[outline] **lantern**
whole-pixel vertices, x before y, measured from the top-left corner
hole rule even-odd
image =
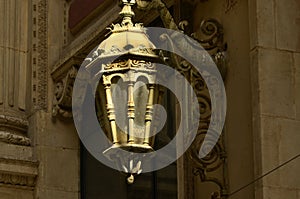
[[[157,54],[155,47],[148,38],[147,34],[141,24],[133,24],[132,19],[134,15],[131,6],[135,4],[135,1],[123,0],[124,7],[120,13],[123,19],[121,23],[113,25],[110,29],[110,36],[99,45],[94,51],[93,56],[95,61],[86,66],[92,70],[98,70],[98,74],[102,75],[97,87],[96,104],[99,121],[112,145],[102,153],[113,159],[117,158],[116,150],[120,149],[136,153],[145,153],[153,151],[154,137],[151,132],[156,130],[152,124],[153,112],[153,105],[159,103],[162,97],[161,88],[154,83],[157,75],[156,63],[162,63],[161,59]],[[132,168],[124,170],[133,173]]]

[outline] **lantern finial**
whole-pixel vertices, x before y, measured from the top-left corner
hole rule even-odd
[[[123,25],[133,25],[132,19],[135,15],[133,11],[132,10],[132,6],[137,2],[134,0],[122,0],[123,5],[124,5],[122,10],[119,14],[123,17],[122,24]]]

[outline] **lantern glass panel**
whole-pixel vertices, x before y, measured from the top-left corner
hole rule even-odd
[[[134,86],[134,98],[135,110],[134,129],[135,130],[134,134],[136,137],[143,138],[144,136],[145,121],[146,107],[148,99],[149,93],[147,86],[144,81],[137,81]]]
[[[128,99],[127,90],[127,85],[129,85],[125,82],[119,77],[114,77],[112,80],[111,87],[112,95],[112,99],[115,109],[116,121],[119,134],[121,132],[127,132],[128,127],[127,112],[127,103]]]

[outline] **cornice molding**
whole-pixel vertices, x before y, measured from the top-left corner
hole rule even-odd
[[[12,134],[12,133],[0,131],[0,141],[10,144],[13,144],[26,146],[30,146],[31,142],[29,138],[24,136]]]
[[[0,141],[11,144],[21,145],[26,146],[30,146],[31,142],[29,138],[25,136],[27,132],[29,124],[29,122],[25,119],[20,118],[15,116],[4,115],[0,114]]]
[[[20,160],[10,159],[0,158],[0,184],[8,186],[11,186],[21,188],[34,189],[35,186],[38,173],[38,163],[34,161],[30,161]]]

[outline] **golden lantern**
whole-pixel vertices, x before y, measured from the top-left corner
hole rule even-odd
[[[110,29],[110,36],[99,45],[93,52],[93,61],[85,67],[95,71],[102,75],[97,87],[96,96],[96,103],[98,119],[107,137],[111,143],[111,147],[102,152],[111,159],[115,158],[118,150],[120,149],[136,153],[145,153],[153,151],[154,138],[152,131],[156,131],[152,124],[153,112],[153,105],[160,103],[162,95],[161,89],[155,82],[157,74],[156,63],[162,63],[162,59],[158,55],[153,44],[147,36],[145,28],[140,24],[133,24],[132,18],[134,14],[131,7],[135,4],[135,1],[123,0],[124,7],[120,13],[122,17],[122,23],[113,25]]]

